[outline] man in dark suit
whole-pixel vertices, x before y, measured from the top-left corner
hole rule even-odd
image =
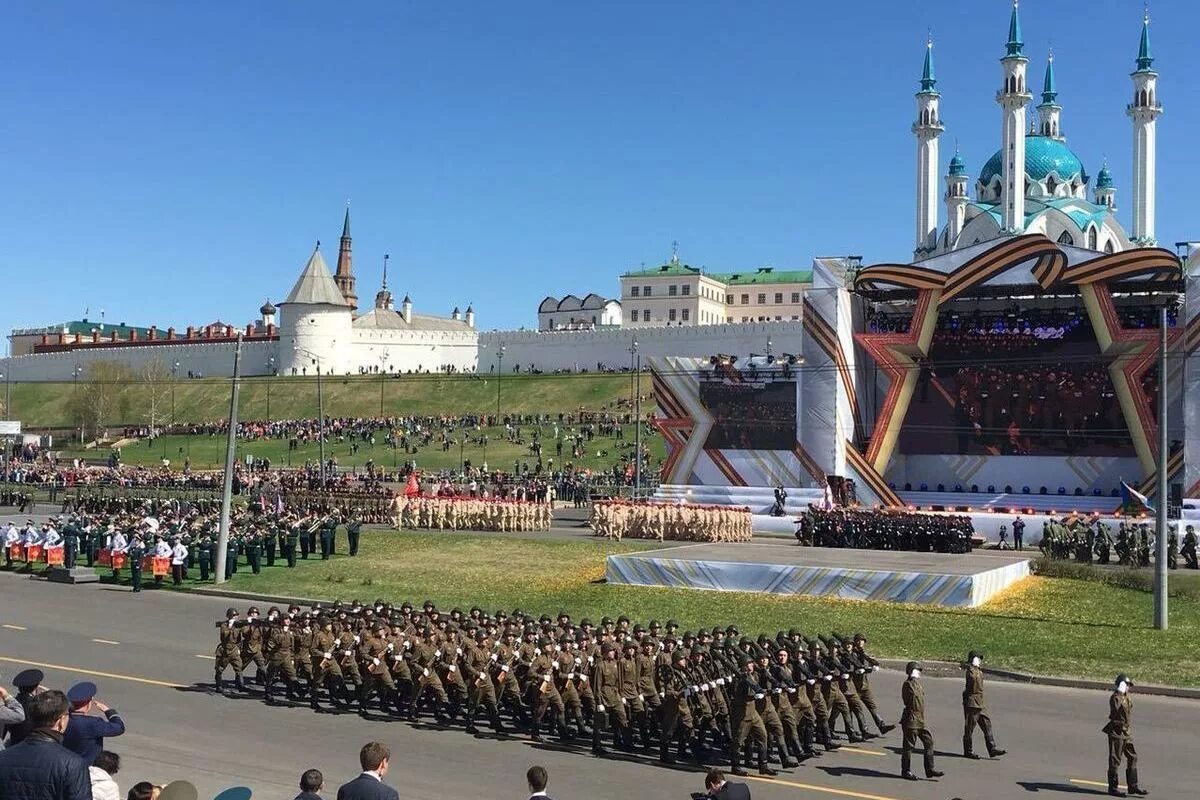
[[[322,800],[320,793],[324,788],[323,775],[319,769],[308,769],[302,774],[299,784],[300,792],[294,800]]]
[[[548,774],[546,769],[540,765],[533,765],[527,771],[527,782],[530,792],[530,796],[529,800],[552,800],[545,791],[548,784]]]
[[[67,695],[71,708],[68,725],[62,742],[63,746],[79,755],[89,766],[104,749],[104,738],[124,735],[125,725],[118,712],[96,698],[97,687],[92,682],[82,682],[71,687]],[[93,711],[100,712],[104,717],[96,716]]]
[[[357,778],[339,787],[336,800],[400,800],[397,791],[382,782],[389,769],[390,751],[386,745],[378,742],[369,742],[360,750],[360,764],[363,771]]]
[[[731,783],[726,781],[723,771],[713,768],[707,774],[705,780],[706,793],[702,795],[693,795],[693,797],[710,797],[722,800],[751,800],[751,794],[747,785],[743,783]]]

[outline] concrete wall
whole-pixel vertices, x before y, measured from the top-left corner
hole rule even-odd
[[[76,364],[84,368],[81,377],[86,376],[90,365],[100,361],[126,363],[136,372],[149,362],[160,361],[168,370],[178,360],[177,378],[184,379],[190,374],[217,377],[232,375],[236,339],[214,341],[113,347],[83,347],[67,352],[19,356],[2,360],[3,370],[13,382],[42,381],[73,381]],[[270,357],[277,355],[278,342],[272,340],[244,341],[242,349],[242,374],[247,375],[268,374]]]
[[[764,354],[770,338],[774,354],[801,353],[802,322],[653,328],[600,330],[594,331],[494,331],[479,334],[479,372],[490,372],[496,366],[499,347],[504,344],[503,369],[509,372],[518,364],[523,372],[531,368],[547,372],[558,370],[581,370],[596,371],[599,363],[610,369],[628,368],[630,364],[630,346],[635,339],[643,357],[707,357],[718,353],[733,354],[745,359],[751,352]]]
[[[355,330],[353,347],[347,358],[347,369],[353,374],[383,370],[394,373],[399,372],[437,371],[450,364],[459,372],[471,372],[475,370],[479,348],[478,343],[479,335],[474,331],[417,331]]]

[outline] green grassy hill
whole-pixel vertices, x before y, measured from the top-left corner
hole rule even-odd
[[[497,406],[497,377],[489,375],[405,375],[397,377],[333,376],[322,379],[325,414],[332,416],[374,416],[383,415],[495,413]],[[548,413],[611,409],[630,398],[631,379],[630,375],[592,374],[570,375],[504,375],[499,379],[501,412]],[[313,418],[318,414],[317,382],[314,377],[244,378],[240,389],[239,419]],[[27,431],[73,428],[72,401],[76,387],[72,382],[58,383],[14,383],[10,385],[12,418],[20,419]],[[179,379],[174,385],[174,417],[179,423],[216,421],[228,418],[230,379]],[[149,423],[149,393],[144,385],[134,380],[123,384],[123,411],[107,422],[109,428]],[[164,387],[160,396],[164,421],[171,420],[171,390]],[[644,397],[649,394],[650,378],[643,374],[640,387]],[[648,412],[651,405],[643,400],[644,409]]]

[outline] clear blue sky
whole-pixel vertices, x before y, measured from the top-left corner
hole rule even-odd
[[[815,255],[856,253],[870,261],[906,258],[912,248],[914,143],[909,131],[927,27],[932,29],[944,120],[942,170],[958,142],[972,176],[999,145],[999,111],[994,102],[1010,4],[1005,0],[806,2],[398,2],[125,3],[28,3],[11,5],[5,17],[0,215],[6,288],[0,328],[40,324],[107,311],[107,321],[162,325],[251,320],[264,297],[281,300],[319,237],[332,267],[346,198],[351,198],[359,295],[368,305],[378,287],[381,256],[391,253],[391,286],[398,297],[409,291],[419,311],[439,314],[474,301],[482,329],[535,324],[535,306],[546,293],[616,293],[619,271],[664,260],[674,239],[687,262],[727,271],[766,264],[804,268]],[[1131,138],[1125,111],[1140,27],[1141,2],[1029,0],[1020,8],[1031,72],[1039,84],[1048,45],[1054,45],[1064,133],[1094,177],[1106,155],[1117,184],[1119,215],[1128,226]],[[1158,0],[1151,33],[1160,77],[1158,232],[1163,243],[1200,236],[1194,201],[1200,177],[1194,142],[1200,123],[1194,43],[1200,7],[1184,0]]]

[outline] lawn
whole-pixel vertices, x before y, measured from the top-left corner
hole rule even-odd
[[[377,531],[364,534],[359,557],[306,563],[295,571],[277,566],[256,577],[243,569],[234,577],[230,588],[320,599],[433,600],[443,607],[479,605],[491,611],[516,608],[554,615],[563,608],[576,618],[626,614],[637,620],[676,618],[685,628],[736,622],[744,632],[769,632],[796,627],[806,632],[865,632],[877,653],[890,657],[959,660],[971,649],[981,649],[994,667],[1107,680],[1123,670],[1146,682],[1200,686],[1200,602],[1188,597],[1171,598],[1171,630],[1159,633],[1151,628],[1153,600],[1149,593],[1075,580],[1033,577],[982,608],[964,610],[765,595],[608,586],[602,582],[606,554],[656,546],[648,543],[611,543],[606,540],[545,540]]]
[[[487,464],[489,468],[511,470],[517,460],[534,468],[537,459],[528,450],[534,428],[541,431],[544,464],[548,470],[567,463],[594,470],[605,470],[622,461],[622,456],[632,454],[635,438],[634,425],[623,426],[624,441],[600,436],[591,442],[582,458],[572,459],[569,445],[564,444],[563,457],[556,456],[552,425],[522,426],[525,444],[512,444],[505,440],[503,426],[482,429],[488,439],[487,446],[465,442],[461,452],[457,445],[445,450],[437,443],[413,455],[385,446],[380,435],[376,446],[360,443],[359,452],[352,454],[349,441],[327,443],[325,455],[335,457],[340,467],[362,467],[372,459],[377,466],[390,467],[414,458],[421,469],[458,469],[462,460],[476,466]],[[162,436],[152,443],[148,440],[121,448],[122,463],[158,466],[165,455],[174,467],[181,467],[187,457],[195,470],[224,467],[226,439],[223,435],[172,436]],[[237,442],[237,457],[252,456],[270,459],[273,466],[301,465],[320,460],[320,446],[308,443],[290,452],[287,440],[272,438]],[[653,464],[659,464],[665,456],[665,444],[653,429],[645,428],[643,441],[649,447]],[[85,450],[69,449],[62,450],[63,457],[103,458],[109,451],[105,448]]]
[[[493,414],[497,408],[497,382],[501,413],[570,413],[581,409],[600,410],[630,400],[631,375],[592,373],[565,375],[534,375],[505,373],[499,381],[490,374],[369,376],[332,376],[324,378],[322,388],[324,411],[329,416],[369,417],[382,415]],[[318,413],[317,381],[312,377],[254,377],[244,379],[240,388],[239,419],[315,418]],[[70,404],[77,387],[72,382],[21,382],[18,373],[10,384],[12,411],[9,419],[21,419],[26,430],[69,429],[75,424]],[[230,379],[179,379],[174,382],[174,398],[165,386],[161,393],[160,422],[170,420],[172,407],[177,422],[211,422],[228,418]],[[148,391],[135,378],[125,386],[117,412],[105,423],[111,427],[149,424]],[[652,389],[647,372],[641,376],[640,390],[645,398]],[[79,389],[88,382],[85,374]]]

